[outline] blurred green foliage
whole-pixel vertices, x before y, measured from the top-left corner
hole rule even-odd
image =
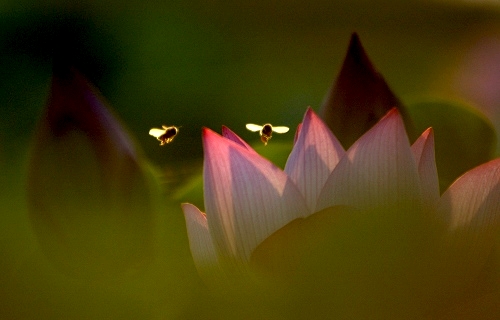
[[[203,295],[197,288],[191,296],[176,287],[184,285],[183,279],[161,273],[164,265],[170,263],[164,259],[141,277],[111,284],[90,283],[69,279],[57,273],[41,255],[28,218],[25,200],[26,165],[33,132],[47,97],[53,59],[62,59],[74,65],[98,87],[135,136],[149,158],[167,173],[176,183],[166,182],[167,198],[173,193],[171,186],[186,182],[192,172],[199,172],[202,154],[200,129],[203,125],[218,130],[224,123],[247,141],[258,141],[258,136],[245,130],[244,124],[270,122],[295,128],[302,118],[306,106],[318,107],[340,67],[351,33],[357,31],[368,54],[396,94],[404,101],[422,95],[445,95],[444,85],[437,82],[440,74],[454,68],[452,64],[467,51],[462,43],[482,32],[492,32],[500,26],[500,12],[497,7],[476,6],[444,1],[299,1],[260,1],[226,3],[217,1],[123,2],[88,1],[76,3],[67,1],[34,2],[25,0],[0,3],[0,233],[0,287],[0,318],[93,318],[97,317],[120,318],[199,318],[198,312],[206,312],[214,301],[202,299]],[[157,141],[148,135],[148,130],[162,124],[183,126],[175,142],[160,149]],[[185,245],[185,235],[168,235],[168,222],[162,226],[166,239],[180,248]],[[165,210],[170,213],[165,219],[183,219],[177,205],[168,203]],[[273,139],[265,151],[276,150],[282,146]],[[189,304],[200,303],[197,308],[176,304],[179,300]],[[211,311],[205,318],[218,318],[217,311]],[[291,147],[292,133],[278,139],[289,139],[287,146]]]

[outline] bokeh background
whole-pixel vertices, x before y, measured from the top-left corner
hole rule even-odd
[[[258,136],[246,131],[244,123],[271,123],[295,128],[308,105],[317,110],[340,68],[352,32],[357,32],[368,54],[395,94],[406,104],[438,98],[470,104],[484,112],[500,132],[500,1],[444,0],[413,1],[327,0],[255,1],[108,1],[2,1],[0,5],[0,281],[1,297],[11,296],[9,302],[0,303],[0,318],[10,317],[53,316],[48,310],[62,308],[62,315],[81,315],[82,310],[67,307],[70,280],[44,291],[47,279],[41,280],[32,256],[37,254],[37,246],[27,213],[26,198],[26,170],[32,136],[47,98],[54,58],[75,66],[98,87],[151,161],[158,169],[176,177],[176,182],[167,186],[173,189],[201,170],[202,150],[199,130],[204,126],[217,130],[224,124],[249,141],[258,142]],[[109,304],[94,303],[114,316],[145,316],[163,314],[150,311],[146,294],[110,299]],[[148,135],[148,130],[163,124],[182,126],[175,142],[160,149],[157,141]],[[77,295],[89,298],[95,294],[92,288],[86,287]],[[292,141],[293,134],[273,137],[273,141]],[[130,301],[127,311],[119,314],[124,301]],[[168,289],[162,288],[162,295],[168,296]],[[100,293],[106,297],[114,294]]]

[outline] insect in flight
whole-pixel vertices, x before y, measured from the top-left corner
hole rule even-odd
[[[272,138],[272,134],[273,132],[280,133],[285,133],[289,131],[289,128],[285,126],[274,126],[274,127],[270,124],[269,123],[262,125],[250,124],[246,124],[246,128],[251,131],[254,132],[260,131],[259,134],[260,132],[261,141],[265,144],[263,145],[267,145],[268,141]]]
[[[162,146],[171,142],[172,142],[175,137],[178,133],[179,129],[175,126],[170,126],[168,127],[164,125],[161,125],[163,129],[155,128],[150,129],[149,134],[150,135],[154,137],[159,141],[160,141],[160,145]]]

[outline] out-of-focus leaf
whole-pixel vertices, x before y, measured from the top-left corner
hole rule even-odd
[[[345,148],[349,148],[357,139],[369,129],[392,108],[397,107],[403,117],[408,134],[411,138],[416,137],[413,125],[402,103],[393,93],[382,76],[374,67],[361,44],[358,36],[355,32],[351,38],[348,50],[340,72],[331,88],[326,96],[319,113],[322,118],[327,124]]]
[[[488,161],[493,157],[496,145],[496,137],[494,128],[487,118],[478,111],[466,105],[442,101],[418,102],[409,106],[408,111],[418,131],[422,132],[429,127],[433,127],[435,134],[436,161],[441,189],[443,192],[456,178],[470,169]]]

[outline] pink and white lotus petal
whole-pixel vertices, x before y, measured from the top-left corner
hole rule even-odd
[[[419,177],[416,163],[410,147],[402,120],[397,109],[392,109],[379,122],[352,145],[333,171],[326,182],[320,194],[315,212],[334,205],[349,205],[362,209],[385,208],[389,207],[398,208],[413,208],[421,206],[421,195]]]
[[[221,255],[243,261],[247,261],[255,247],[271,234],[296,218],[305,216],[308,212],[304,198],[291,179],[280,169],[254,152],[248,150],[239,144],[223,137],[206,128],[203,131],[203,141],[205,157],[204,166],[204,194],[208,225],[214,244]]]
[[[296,131],[294,137],[294,143],[293,141],[294,145],[296,143],[300,132],[302,128],[302,123],[299,123],[297,126]]]
[[[498,239],[500,228],[500,159],[495,159],[469,171],[457,179],[441,197],[438,207],[438,214],[446,223],[447,228],[444,241],[444,254],[459,263],[454,266],[454,273],[461,276],[463,280],[472,280],[465,277],[475,278],[484,267],[493,252],[493,247]]]
[[[311,108],[308,108],[304,118],[295,142],[294,147],[289,157],[284,170],[291,178],[304,196],[311,214],[313,213],[316,206],[316,202],[321,191],[328,177],[345,153],[343,147],[323,121],[317,116]]]
[[[189,237],[189,244],[196,267],[199,273],[206,279],[215,279],[220,278],[220,274],[212,274],[220,271],[220,264],[215,246],[209,231],[206,215],[200,211],[197,207],[191,204],[185,203],[181,205],[185,216],[187,230]]]
[[[227,127],[223,125],[222,128],[222,135],[223,137],[239,144],[245,148],[249,151],[255,153],[257,153],[253,148],[236,134],[231,130]]]
[[[233,132],[224,127],[222,137],[208,129],[203,129],[204,160],[204,191],[206,216],[192,205],[183,204],[192,254],[201,276],[221,291],[220,287],[229,284],[237,292],[251,283],[277,279],[277,293],[292,288],[298,303],[318,291],[317,306],[329,312],[338,312],[344,301],[339,295],[334,297],[333,292],[349,292],[357,301],[374,302],[371,311],[378,310],[382,300],[388,307],[379,312],[401,315],[413,312],[425,314],[440,309],[452,308],[464,299],[463,292],[475,299],[486,293],[484,283],[500,284],[498,269],[500,259],[494,249],[500,229],[500,158],[465,173],[440,198],[438,179],[434,155],[433,129],[426,130],[411,147],[401,117],[394,108],[346,151],[310,108],[297,131],[293,150],[283,171],[259,155]],[[320,291],[312,278],[321,281],[326,274],[334,280],[322,282]],[[362,279],[363,287],[351,284]],[[348,306],[344,311],[349,315],[352,310]]]
[[[467,172],[456,180],[442,196],[440,202],[440,208],[448,221],[451,230],[458,230],[466,228],[472,231],[481,228],[483,233],[489,230],[493,231],[497,231],[500,225],[500,159],[496,159],[479,166]],[[483,229],[487,226],[488,230]]]
[[[440,195],[438,175],[435,161],[434,142],[434,134],[432,128],[428,128],[414,143],[411,147],[411,149],[415,157],[416,162],[420,179],[421,188],[424,207],[426,211],[433,210],[439,200]]]

